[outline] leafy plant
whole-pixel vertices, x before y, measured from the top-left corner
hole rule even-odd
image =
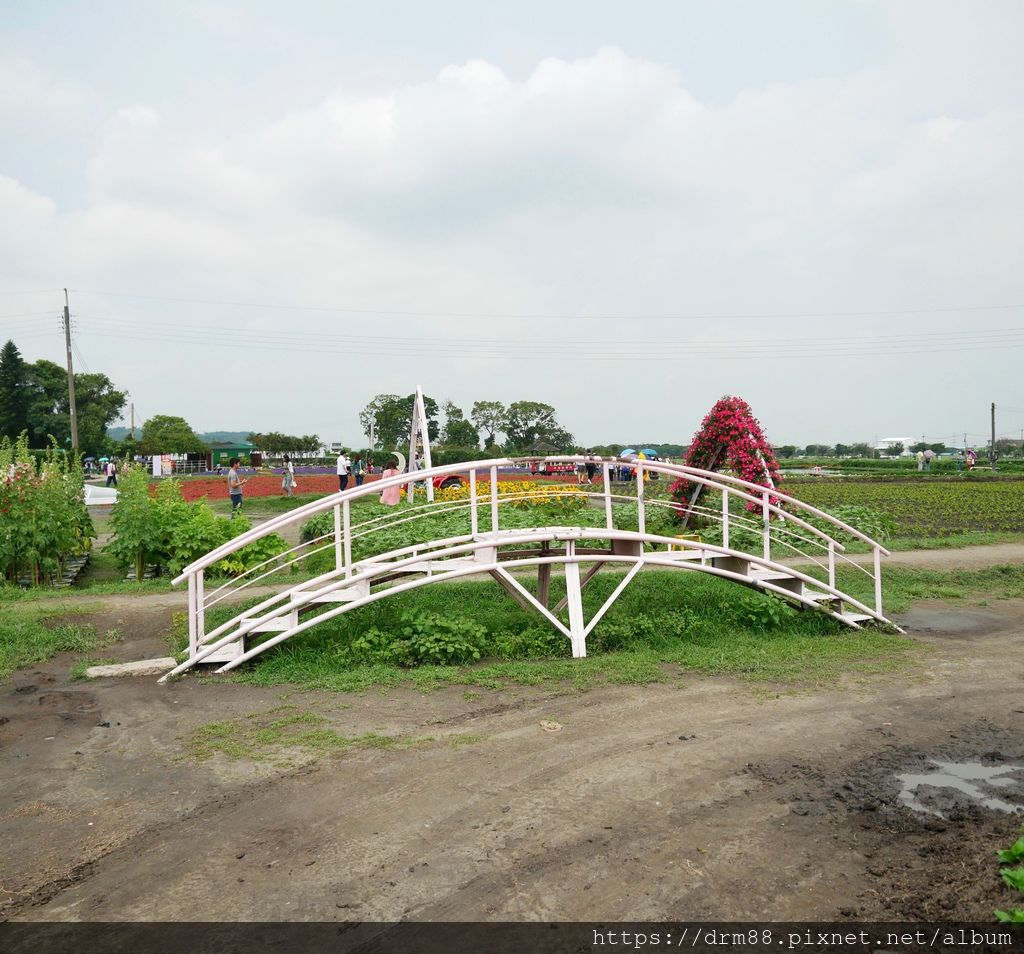
[[[1009,849],[1001,850],[996,853],[1001,864],[1012,864],[1018,862],[1024,862],[1024,836],[1021,836]]]
[[[1024,866],[1019,866],[1015,868],[1005,868],[1000,871],[1001,878],[1008,886],[1018,891],[1024,892]]]
[[[1000,873],[1002,879],[1007,886],[1019,892],[1024,892],[1024,865],[1019,865],[1014,868],[1001,868]],[[997,851],[997,856],[1001,865],[1013,864],[1024,860],[1024,837],[1020,837],[1009,849]],[[997,910],[993,913],[998,921],[1009,923],[1024,923],[1024,908],[1013,908],[1008,911]]]
[[[561,633],[552,627],[546,625],[528,626],[518,630],[498,633],[494,640],[494,648],[497,655],[505,659],[532,659],[565,657],[570,655],[571,647],[570,641]]]
[[[120,482],[119,494],[111,515],[115,535],[108,548],[122,567],[136,567],[136,579],[141,580],[147,563],[165,567],[174,575],[193,561],[249,529],[250,525],[240,513],[230,518],[218,516],[205,501],[185,502],[179,480],[164,480],[152,494],[147,474],[142,468],[126,467]],[[278,535],[270,534],[246,546],[209,569],[210,575],[238,575],[288,549],[287,543]]]
[[[781,628],[794,616],[794,610],[780,600],[773,597],[755,595],[743,599],[737,606],[736,615],[738,619],[751,628],[766,630]]]
[[[1009,911],[997,910],[993,913],[998,921],[1008,923],[1019,923],[1024,924],[1024,909],[1018,908],[1014,908]]]
[[[486,634],[485,628],[472,620],[446,618],[438,614],[407,611],[401,615],[401,624],[397,633],[388,633],[376,628],[367,630],[351,643],[351,654],[366,661],[411,666],[427,664],[438,665],[453,665],[480,660]]]
[[[84,502],[83,476],[77,458],[65,454],[52,445],[48,451],[34,454],[28,450],[26,434],[14,442],[4,437],[0,444],[0,578],[13,582],[26,578],[34,585],[48,582],[61,575],[67,556],[87,550],[95,533]]]

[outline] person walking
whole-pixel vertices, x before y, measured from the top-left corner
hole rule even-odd
[[[593,483],[596,472],[596,464],[592,456],[592,451],[588,453],[587,459],[585,462],[585,468],[587,479],[587,483],[592,485]]]
[[[232,506],[232,516],[241,508],[243,499],[243,493],[242,488],[247,481],[241,478],[239,474],[238,469],[240,462],[239,458],[235,457],[230,459],[230,466],[227,479],[229,495]]]
[[[362,486],[365,474],[364,464],[362,459],[362,455],[358,453],[354,455],[351,466],[352,473],[355,479],[356,488]]]
[[[394,486],[388,487],[380,494],[380,503],[390,506],[395,506],[400,502],[401,490],[401,484],[395,484]],[[393,458],[388,461],[388,463],[381,475],[381,480],[385,481],[392,477],[396,477],[401,473],[397,466],[397,460]]]
[[[115,458],[111,458],[106,465],[106,487],[117,487],[117,466]]]
[[[295,484],[294,467],[289,455],[285,454],[283,459],[284,465],[282,488],[286,496],[292,496]]]
[[[343,449],[337,459],[337,474],[339,481],[339,488],[342,492],[346,490],[350,473],[351,466],[348,457]]]

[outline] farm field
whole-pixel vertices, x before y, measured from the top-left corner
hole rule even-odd
[[[801,500],[827,511],[835,507],[860,506],[879,512],[890,519],[892,535],[899,537],[946,537],[973,531],[996,533],[1024,533],[1024,480],[980,481],[950,479],[946,480],[890,481],[854,480],[790,481],[785,487],[786,491]]]

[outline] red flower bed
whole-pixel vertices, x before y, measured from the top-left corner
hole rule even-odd
[[[190,502],[206,497],[213,499],[228,499],[227,478],[222,478],[205,478],[182,481],[182,491],[185,500]],[[329,474],[317,475],[298,475],[296,479],[296,496],[332,493],[339,491],[338,476]],[[247,478],[243,475],[247,482],[243,488],[243,493],[246,498],[268,497],[282,494],[282,477],[278,475],[263,475],[251,476]],[[379,475],[366,476],[365,483],[379,480]],[[349,478],[349,488],[354,487],[354,479]]]

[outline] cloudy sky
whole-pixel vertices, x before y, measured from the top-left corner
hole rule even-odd
[[[291,2],[2,2],[0,6],[0,338],[14,337],[28,359],[64,357],[57,318],[68,286],[81,366],[106,372],[132,395],[139,415],[183,414],[199,429],[275,429],[356,443],[359,409],[377,392],[409,393],[417,382],[436,398],[549,401],[581,443],[642,440],[688,441],[705,410],[724,392],[745,396],[775,442],[849,441],[909,435],[982,442],[995,400],[1000,434],[1018,437],[1024,424],[1020,368],[1024,355],[1024,57],[1024,5],[1018,1],[652,0]]]

